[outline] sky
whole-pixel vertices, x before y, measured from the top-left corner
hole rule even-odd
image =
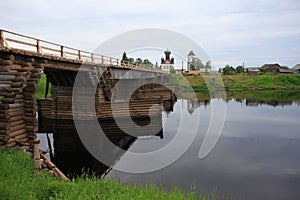
[[[171,0],[148,0],[111,0],[107,1],[99,0],[50,0],[33,0],[29,1],[19,0],[10,0],[1,2],[0,11],[0,28],[11,31],[43,39],[83,50],[94,51],[99,45],[112,37],[125,32],[145,28],[155,28],[171,30],[186,36],[194,41],[204,49],[217,68],[223,67],[227,64],[234,66],[244,63],[246,67],[255,66],[261,66],[266,63],[277,63],[291,67],[300,63],[300,0],[211,0],[207,1],[199,0]],[[148,58],[154,63],[159,61],[164,52],[159,52],[156,56],[151,50],[147,53],[140,53],[144,58]],[[183,59],[175,57],[176,67],[179,68]],[[139,58],[138,51],[131,55]],[[120,49],[120,55],[124,51]]]

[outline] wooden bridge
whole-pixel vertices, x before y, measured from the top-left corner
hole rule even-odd
[[[168,74],[158,68],[147,67],[124,61],[115,58],[81,50],[4,30],[0,30],[0,145],[19,148],[23,150],[33,150],[33,145],[37,143],[36,138],[36,134],[39,130],[38,121],[49,122],[45,127],[40,127],[40,130],[44,128],[48,131],[53,130],[53,121],[58,120],[70,120],[72,111],[72,91],[75,80],[79,71],[88,74],[88,79],[79,80],[84,87],[97,87],[96,98],[97,117],[101,118],[110,117],[109,105],[112,100],[112,94],[114,86],[118,83],[119,79],[125,79],[126,84],[119,86],[120,96],[127,91],[128,86],[136,84],[138,82],[145,85],[139,88],[134,94],[131,99],[132,101],[139,102],[146,107],[137,106],[138,109],[133,109],[130,113],[135,116],[143,116],[148,115],[145,109],[149,109],[149,102],[155,104],[159,101],[164,105],[171,109],[173,103],[167,104],[163,103],[174,99],[174,93],[166,88],[160,85],[168,82]],[[40,100],[38,105],[35,96],[37,85],[43,72],[47,75],[47,80],[51,85],[52,98],[44,101]],[[39,109],[40,115],[44,117],[44,121],[36,116]]]

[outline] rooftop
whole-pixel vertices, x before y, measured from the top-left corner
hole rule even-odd
[[[188,55],[189,56],[195,56],[194,52],[191,50]]]

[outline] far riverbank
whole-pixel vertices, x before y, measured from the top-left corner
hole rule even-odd
[[[232,75],[221,75],[224,85],[221,83],[216,83],[215,79],[216,75],[209,74],[207,75],[188,76],[180,77],[178,75],[176,82],[178,81],[180,88],[184,90],[191,86],[194,90],[199,91],[203,91],[208,90],[208,85],[223,88],[226,90],[300,90],[300,75],[292,74],[283,74],[275,75],[267,74],[263,75],[251,76],[246,74]],[[188,80],[189,84],[185,81]]]

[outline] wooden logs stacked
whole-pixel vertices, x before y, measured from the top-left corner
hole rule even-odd
[[[36,138],[35,134],[37,130],[37,124],[36,113],[37,109],[35,97],[35,92],[38,81],[40,77],[41,66],[33,66],[34,60],[33,58],[24,59],[24,58],[7,53],[2,55],[0,59],[0,103],[1,101],[0,110],[0,145],[4,145],[10,147],[16,147],[25,151],[34,148],[29,145]]]
[[[24,138],[26,137],[22,123],[25,121],[22,121],[24,116],[21,116],[25,113],[22,110],[22,99],[23,97],[21,93],[21,89],[17,87],[18,81],[17,76],[18,78],[18,71],[15,70],[20,66],[14,64],[15,58],[13,55],[1,55],[0,62],[0,103],[1,101],[0,108],[0,145],[4,145],[7,146],[12,147],[16,146],[18,141],[26,142]]]
[[[7,114],[7,110],[5,109],[6,105],[1,104],[0,107],[0,144],[1,146],[6,144],[6,143],[8,139],[7,131],[8,127],[7,126],[7,121],[9,118],[9,116]]]
[[[24,112],[25,119],[26,131],[28,134],[28,139],[29,143],[33,143],[36,138],[36,134],[38,130],[37,108],[37,102],[35,97],[35,93],[37,88],[37,84],[41,76],[42,67],[38,64],[34,65],[35,61],[33,58],[32,58],[25,59],[25,62],[22,62],[22,67],[27,69],[30,75],[27,77],[26,84],[27,86],[23,89],[24,99],[24,108],[25,114]],[[31,148],[33,148],[32,144]]]
[[[6,146],[11,147],[17,146],[25,151],[29,150],[28,135],[26,131],[24,117],[24,113],[23,104],[15,103],[14,104],[10,104],[7,113],[8,118],[7,123],[7,135],[9,139],[8,140]]]

